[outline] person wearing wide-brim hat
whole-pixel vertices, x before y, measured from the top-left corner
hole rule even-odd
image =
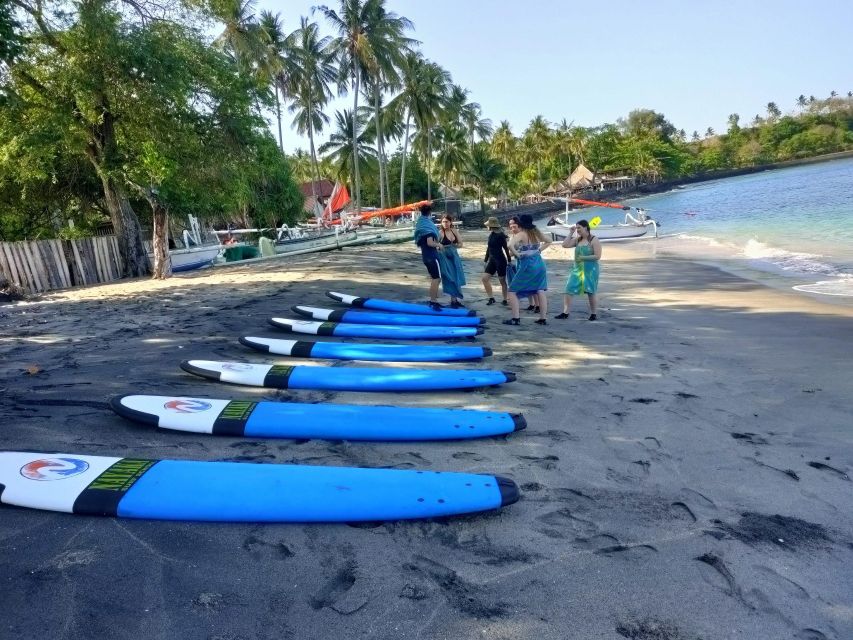
[[[512,258],[508,248],[508,239],[496,217],[492,216],[486,220],[485,225],[491,232],[488,237],[486,253],[484,258],[485,266],[481,279],[488,298],[487,305],[495,304],[491,282],[491,278],[497,275],[502,290],[502,304],[507,306],[507,267]]]

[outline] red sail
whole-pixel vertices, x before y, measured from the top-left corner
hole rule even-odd
[[[324,210],[323,214],[323,218],[327,220],[331,220],[334,214],[342,210],[351,200],[345,185],[338,182],[336,182],[328,204]]]

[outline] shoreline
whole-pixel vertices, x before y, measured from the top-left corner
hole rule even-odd
[[[769,171],[834,161],[842,159],[853,158],[853,150],[811,157],[752,166],[727,169],[668,180],[655,183],[650,183],[639,185],[635,188],[618,191],[614,190],[599,192],[592,192],[591,199],[599,198],[605,201],[612,199],[623,200],[663,193],[685,185],[697,184]],[[587,205],[578,205],[577,208],[583,208]]]
[[[109,635],[111,629],[167,637],[399,637],[638,638],[729,640],[734,628],[746,638],[836,638],[852,636],[853,546],[853,450],[849,434],[852,310],[757,284],[694,261],[638,255],[635,247],[605,246],[599,322],[586,321],[586,299],[577,299],[568,321],[554,320],[570,260],[568,250],[548,249],[550,319],[540,328],[524,313],[520,327],[503,327],[507,308],[487,305],[479,280],[486,232],[465,232],[466,304],[487,319],[486,333],[475,342],[493,348],[493,357],[455,367],[514,370],[517,382],[476,391],[409,394],[282,391],[209,382],[179,370],[179,361],[192,358],[353,367],[370,364],[267,357],[237,344],[239,334],[291,339],[265,323],[295,303],[337,308],[324,290],[417,301],[426,299],[426,276],[414,244],[386,245],[192,273],[164,281],[129,281],[47,294],[40,301],[0,306],[0,384],[7,425],[0,435],[0,448],[139,457],[498,473],[512,478],[521,487],[522,500],[495,513],[437,520],[354,525],[228,524],[122,520],[7,508],[0,510],[0,562],[10,579],[0,586],[8,630],[66,637]],[[270,440],[161,431],[117,418],[106,401],[121,392],[257,400],[486,409],[524,413],[529,427],[506,438],[433,443]]]

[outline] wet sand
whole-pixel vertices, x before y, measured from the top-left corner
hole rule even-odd
[[[267,357],[237,344],[239,334],[288,338],[265,323],[294,304],[334,305],[324,290],[423,301],[426,277],[411,244],[352,250],[192,273],[163,282],[138,281],[56,293],[37,301],[0,307],[0,386],[3,421],[0,448],[121,456],[453,470],[505,474],[521,485],[522,500],[498,513],[432,521],[361,525],[246,525],[118,520],[7,508],[0,510],[1,637],[93,638],[496,638],[682,640],[743,638],[840,639],[853,637],[853,457],[850,432],[853,326],[850,309],[775,290],[691,261],[653,258],[641,246],[607,247],[602,269],[600,322],[587,322],[586,300],[577,300],[572,318],[539,327],[526,315],[520,327],[502,327],[506,309],[487,305],[479,282],[484,234],[468,234],[466,301],[490,322],[479,342],[495,349],[494,357],[460,367],[486,366],[518,372],[518,382],[479,391],[436,394],[368,394],[277,391],[213,383],[180,371],[178,362],[192,358],[267,362]],[[113,416],[106,402],[113,395],[131,392],[233,398],[463,407],[524,412],[530,427],[507,438],[441,443],[375,443],[240,439],[156,431]],[[549,248],[551,318],[558,312],[568,262],[565,251]]]

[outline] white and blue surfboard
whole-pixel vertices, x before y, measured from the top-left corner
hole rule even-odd
[[[422,326],[460,326],[475,327],[485,324],[484,319],[473,316],[447,316],[431,315],[431,316],[399,313],[350,310],[337,310],[300,305],[290,307],[292,311],[296,314],[316,320],[361,324],[387,325]]]
[[[180,366],[187,372],[206,378],[228,383],[272,388],[372,392],[398,392],[466,389],[493,386],[516,380],[515,373],[496,370],[467,370],[343,367],[295,366],[197,360],[183,361]]]
[[[489,347],[473,346],[415,345],[395,344],[374,344],[288,340],[247,336],[239,338],[240,343],[261,352],[285,356],[324,359],[353,360],[389,362],[449,362],[481,359],[492,355],[492,351]]]
[[[520,494],[514,481],[499,476],[445,472],[268,464],[127,458],[73,454],[0,451],[0,504],[69,513],[140,519],[233,522],[346,522],[399,520],[450,516],[497,509],[517,501]]]
[[[360,297],[329,291],[325,294],[334,300],[350,306],[372,310],[423,315],[454,316],[454,317],[475,316],[474,310],[445,307],[436,311],[426,304],[409,303],[368,297]]]
[[[322,336],[408,340],[438,340],[472,338],[483,333],[482,327],[405,326],[393,325],[378,325],[326,322],[307,320],[297,320],[282,318],[272,318],[268,321],[274,326],[288,332]]]
[[[506,435],[526,428],[526,420],[521,414],[472,410],[326,404],[313,404],[198,398],[174,396],[126,395],[112,398],[109,404],[122,417],[162,429],[205,434],[270,438],[291,438],[390,441],[416,441],[466,439]]]

